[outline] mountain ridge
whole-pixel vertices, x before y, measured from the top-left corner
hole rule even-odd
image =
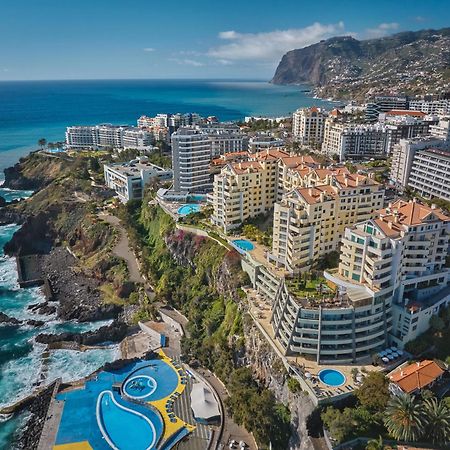
[[[383,92],[387,90],[415,94],[437,93],[450,87],[450,27],[437,30],[406,31],[389,36],[364,40],[358,40],[351,36],[340,36],[327,39],[303,48],[289,51],[282,58],[271,81],[275,84],[298,84],[309,83],[315,87],[317,95],[338,98],[361,98],[378,92],[381,84]]]

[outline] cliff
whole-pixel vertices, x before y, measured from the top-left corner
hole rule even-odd
[[[316,93],[323,97],[328,96],[339,98],[356,98],[383,92],[428,93],[440,92],[450,87],[450,27],[438,30],[424,30],[413,32],[404,32],[381,38],[365,40],[358,40],[349,36],[331,38],[304,48],[290,51],[283,56],[271,81],[276,84],[297,84],[308,83],[316,87]]]

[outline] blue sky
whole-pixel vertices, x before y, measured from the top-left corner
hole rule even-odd
[[[360,39],[381,36],[401,31],[450,26],[450,8],[447,0],[383,0],[373,1],[333,0],[308,1],[298,0],[230,0],[222,2],[211,0],[172,1],[136,0],[128,2],[121,0],[3,0],[0,11],[0,80],[131,78],[239,78],[270,79],[281,56],[288,50],[302,47],[332,36],[350,34]]]

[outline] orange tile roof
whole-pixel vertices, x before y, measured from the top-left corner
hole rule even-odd
[[[297,155],[295,156],[291,156],[281,157],[281,160],[283,164],[289,167],[294,168],[298,166],[299,165],[317,165],[320,163],[311,156],[309,155]]]
[[[398,370],[389,376],[390,380],[396,383],[404,392],[409,393],[413,392],[418,389],[422,389],[432,383],[444,373],[444,370],[435,362],[431,360],[425,360],[420,362],[414,363]]]
[[[380,184],[366,176],[363,175],[341,172],[335,175],[335,179],[341,187],[356,187],[364,185],[369,185]]]
[[[254,154],[253,156],[255,159],[262,160],[276,160],[281,158],[288,157],[290,156],[288,152],[275,148],[271,148],[264,150]]]
[[[443,221],[450,221],[450,217],[445,215],[441,208],[433,208],[413,200],[407,202],[402,200],[398,200],[393,203],[387,208],[380,210],[380,217],[384,222],[394,221],[401,224],[408,225],[418,225],[424,223],[427,218],[432,215]]]
[[[420,111],[406,110],[393,110],[386,112],[386,115],[398,116],[400,115],[405,116],[424,117],[426,114]]]
[[[247,161],[243,162],[238,162],[230,164],[231,167],[233,171],[237,174],[252,173],[262,171],[263,169],[262,165],[258,162],[254,161]]]
[[[336,189],[329,185],[318,185],[318,186],[306,188],[300,188],[295,191],[309,204],[315,204],[321,202],[321,194],[323,193],[330,196],[334,198],[338,195]]]

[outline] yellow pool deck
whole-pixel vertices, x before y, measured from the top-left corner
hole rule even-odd
[[[177,392],[182,393],[186,387],[186,385],[181,383],[181,377],[177,369],[173,364],[172,360],[160,349],[157,352],[163,361],[171,367],[177,374],[178,380],[178,384],[175,390],[174,390],[165,398],[155,401],[147,402],[150,404],[160,413],[164,423],[164,432],[161,440],[166,440],[182,428],[186,428],[191,433],[196,427],[184,421],[175,415],[176,422],[171,422],[165,407],[166,403],[170,398],[170,396]],[[53,446],[53,450],[96,450],[91,447],[88,441],[82,441],[66,444],[62,444]]]
[[[177,369],[173,364],[171,359],[160,349],[158,352],[162,360],[172,367],[177,374],[178,379],[178,383],[177,388],[173,391],[166,397],[162,399],[155,401],[147,402],[156,408],[160,413],[163,419],[164,423],[164,433],[162,437],[163,439],[167,439],[180,429],[184,427],[191,432],[196,428],[195,426],[185,422],[181,419],[175,415],[176,422],[171,422],[165,407],[166,403],[175,392],[182,393],[187,386],[181,383],[181,377]]]

